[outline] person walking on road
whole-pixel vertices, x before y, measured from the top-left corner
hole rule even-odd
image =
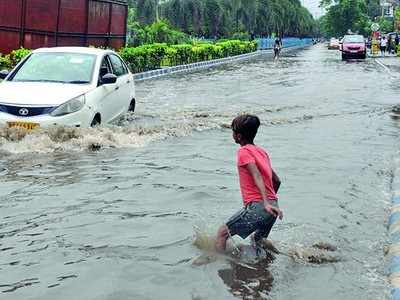
[[[380,41],[380,45],[381,55],[384,56],[385,56],[385,53],[387,48],[388,42],[385,36],[383,36]]]
[[[217,251],[222,253],[226,250],[227,238],[237,235],[244,239],[252,234],[253,245],[257,251],[261,247],[263,239],[267,238],[277,218],[283,219],[282,211],[279,209],[277,193],[281,183],[278,177],[272,168],[271,161],[267,152],[260,147],[254,144],[254,140],[261,122],[257,116],[244,114],[235,118],[232,123],[233,138],[236,143],[240,145],[237,156],[237,165],[241,190],[243,199],[243,208],[230,218],[228,222],[220,227],[217,236],[216,247]]]
[[[274,59],[278,59],[279,57],[282,46],[282,44],[281,39],[277,37],[275,40],[274,45]]]

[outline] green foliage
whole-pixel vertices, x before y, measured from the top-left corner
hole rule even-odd
[[[322,17],[321,24],[323,32],[330,36],[344,36],[348,31],[355,32],[362,34],[367,34],[366,30],[367,30],[369,22],[368,7],[365,0],[336,0],[332,5],[331,0],[323,0],[321,4],[325,5],[327,9],[326,16]]]
[[[167,46],[167,44],[154,44],[144,45],[137,47],[126,47],[121,49],[120,52],[121,57],[127,62],[134,73],[160,68],[162,66],[172,66],[186,64],[237,55],[252,52],[257,50],[257,42],[245,42],[237,40],[231,40],[213,44],[209,43],[197,42],[190,44],[182,44]]]
[[[128,64],[134,72],[141,72],[153,69],[157,69],[161,67],[161,63],[163,59],[167,52],[168,47],[166,44],[157,43],[153,44],[144,45],[137,47],[125,47],[121,49],[119,53],[121,56]]]
[[[307,9],[301,6],[300,0],[170,0],[166,1],[156,0],[129,0],[130,6],[135,13],[134,18],[127,24],[132,24],[137,21],[143,26],[156,22],[160,19],[165,19],[174,27],[187,34],[194,36],[216,39],[221,38],[231,38],[233,37],[245,40],[243,36],[239,36],[235,33],[253,33],[258,36],[263,35],[269,35],[274,32],[282,35],[299,36],[314,35],[317,31],[317,23]],[[142,34],[138,32],[139,37]]]
[[[394,17],[395,19],[395,29],[398,31],[400,31],[400,7],[396,8]]]
[[[378,22],[380,26],[380,31],[385,33],[392,32],[394,29],[393,25],[393,21],[385,18],[381,17]]]
[[[394,30],[393,23],[391,19],[380,17],[381,12],[380,1],[378,0],[322,0],[320,4],[328,10],[325,16],[320,19],[320,27],[323,33],[328,36],[341,36],[347,33],[348,30],[365,35],[369,35],[371,31],[370,27],[373,21],[379,23],[381,32],[390,32]],[[400,9],[398,8],[395,13],[395,20],[398,19],[399,21],[395,23],[400,27]]]
[[[128,40],[128,45],[133,46],[137,46],[145,44],[160,43],[165,43],[169,45],[182,43],[186,43],[190,40],[188,36],[182,32],[179,31],[172,28],[167,21],[162,20],[153,23],[153,24],[145,26],[141,26],[138,22],[128,22],[129,35]]]
[[[0,54],[0,70],[7,69],[8,69],[8,70],[12,68],[12,63],[9,55],[4,55]]]
[[[14,50],[10,53],[10,59],[13,66],[17,65],[22,59],[31,53],[31,50],[27,49],[21,47],[20,49]]]
[[[158,21],[146,27],[145,32],[146,30],[146,43],[167,43],[168,45],[182,43],[188,41],[188,36],[183,33],[179,31],[172,29],[170,25],[165,21]]]

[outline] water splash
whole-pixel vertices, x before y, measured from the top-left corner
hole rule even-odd
[[[326,242],[319,242],[315,243],[311,246],[306,246],[299,243],[294,245],[287,245],[269,240],[264,239],[261,244],[262,250],[265,251],[264,255],[258,255],[255,251],[251,251],[252,245],[236,244],[233,239],[228,239],[226,254],[236,259],[241,260],[246,263],[256,263],[264,259],[270,260],[270,257],[276,255],[284,255],[299,263],[307,263],[318,264],[333,263],[341,261],[341,257],[335,254],[338,250],[336,246]],[[216,241],[216,237],[200,230],[196,229],[193,245],[205,253],[193,262],[194,265],[198,265],[207,264],[215,261],[220,257],[215,250]]]

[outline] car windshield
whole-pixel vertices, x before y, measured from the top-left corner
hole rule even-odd
[[[347,43],[363,43],[364,41],[364,40],[363,36],[357,35],[349,35],[351,36],[347,36],[344,38],[344,42]]]
[[[75,53],[33,53],[21,67],[11,79],[12,81],[35,82],[52,82],[59,83],[82,84],[86,84],[91,82],[92,75],[96,58],[95,55]]]

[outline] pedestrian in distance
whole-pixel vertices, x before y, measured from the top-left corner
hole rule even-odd
[[[277,37],[275,40],[274,45],[274,59],[278,59],[279,57],[282,45],[281,39]]]
[[[244,239],[251,235],[254,246],[256,250],[260,249],[262,240],[267,238],[277,218],[283,219],[283,214],[278,205],[278,200],[277,193],[281,183],[279,178],[272,168],[270,159],[268,153],[262,148],[254,144],[254,140],[261,122],[258,117],[253,115],[244,114],[235,118],[232,123],[233,138],[235,142],[240,145],[237,155],[237,164],[240,186],[244,207],[231,217],[228,222],[220,227],[217,234],[216,250],[223,253],[226,249],[227,238],[237,235]]]
[[[385,56],[385,53],[387,48],[387,44],[388,44],[387,40],[385,36],[384,36],[382,37],[381,38],[380,43],[380,47],[381,55],[384,56]]]
[[[396,48],[397,50],[396,41],[396,37],[394,36],[390,36],[390,43],[389,43],[391,47],[390,55],[391,54],[396,54]]]
[[[393,46],[392,39],[390,35],[388,35],[387,40],[387,48],[386,50],[389,55],[392,54],[392,51],[394,47]]]

